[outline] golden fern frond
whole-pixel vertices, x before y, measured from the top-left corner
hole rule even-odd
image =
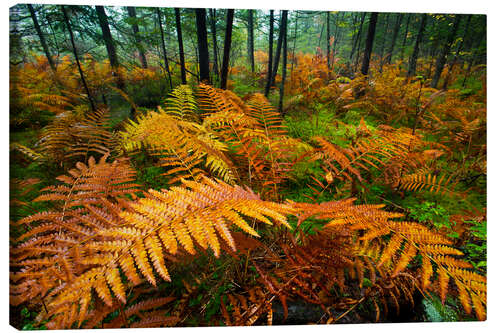
[[[196,179],[203,173],[199,166],[203,160],[207,169],[212,173],[227,182],[234,182],[236,175],[232,162],[226,156],[227,146],[212,132],[208,130],[202,125],[190,121],[182,120],[167,113],[160,108],[158,112],[152,112],[139,116],[137,122],[131,121],[125,125],[125,129],[120,133],[123,148],[127,151],[135,151],[144,146],[164,159],[163,165],[171,168],[168,174],[180,173],[172,181],[183,179]]]
[[[289,205],[263,201],[249,189],[205,178],[201,182],[184,181],[182,187],[174,187],[167,191],[150,190],[146,197],[134,202],[126,200],[122,196],[136,190],[130,182],[133,174],[130,168],[117,161],[111,164],[102,159],[98,164],[91,158],[88,166],[81,163],[67,176],[58,177],[65,184],[46,188],[50,193],[41,196],[36,200],[47,200],[61,202],[59,210],[36,214],[19,221],[21,225],[31,224],[34,228],[18,239],[22,242],[11,250],[16,260],[12,267],[17,267],[11,274],[11,302],[16,305],[27,300],[45,298],[48,313],[43,313],[44,319],[49,319],[53,328],[71,327],[75,322],[80,326],[86,317],[93,301],[92,290],[110,308],[117,298],[122,303],[127,303],[126,292],[131,286],[141,283],[144,277],[151,285],[157,285],[157,275],[164,280],[170,280],[167,264],[166,253],[174,254],[182,249],[194,254],[196,246],[206,249],[211,248],[217,257],[221,251],[220,238],[233,250],[237,247],[230,229],[235,226],[252,235],[259,236],[247,222],[246,218],[268,224],[288,225],[286,216],[295,210]]]
[[[187,85],[180,85],[170,92],[170,96],[165,100],[166,108],[166,112],[176,118],[180,120],[199,121],[199,116],[197,113],[197,105],[192,89]]]
[[[45,156],[35,150],[25,146],[18,143],[11,143],[9,147],[11,151],[12,150],[16,150],[20,152],[34,161],[42,162],[45,160]]]

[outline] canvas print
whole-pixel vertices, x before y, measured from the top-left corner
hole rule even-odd
[[[473,14],[317,11],[273,9],[170,8],[40,4],[18,4],[10,8],[10,324],[18,329],[123,328],[384,323],[486,320],[486,15]]]

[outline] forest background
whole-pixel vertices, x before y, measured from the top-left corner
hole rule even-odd
[[[417,4],[400,4],[374,3],[366,2],[358,7],[343,7],[347,4],[324,4],[319,2],[313,5],[314,2],[302,3],[291,3],[284,1],[277,1],[272,4],[277,9],[323,10],[342,11],[383,11],[398,12],[402,10],[405,12],[435,12],[458,13],[484,13],[480,7],[473,3],[471,7],[462,8],[452,2],[444,2],[437,4],[431,1],[421,1]],[[170,1],[167,3],[160,1],[151,1],[146,5],[157,6],[166,6],[171,7],[178,6],[182,8],[195,7],[203,3],[199,1]],[[222,1],[211,2],[209,7],[228,8],[248,8],[247,3]],[[494,77],[497,67],[493,62],[497,53],[490,51],[496,47],[493,42],[488,44],[488,55],[492,61],[488,63],[488,74],[489,78]],[[96,3],[110,6],[117,5],[115,6],[133,5],[140,6],[145,4],[129,1],[108,1]],[[488,20],[488,30],[490,37],[495,34],[495,24],[496,26],[495,14],[492,13]],[[495,145],[492,143],[489,158],[489,162],[490,170],[494,170],[496,163],[495,159],[496,151]],[[489,190],[491,187],[490,198],[495,195],[495,187],[496,182],[494,172],[491,172],[488,178]],[[264,1],[256,1],[251,4],[252,8],[259,9],[269,9],[269,4]],[[488,108],[493,111],[496,107],[498,102],[493,94],[489,94]],[[8,88],[7,76],[3,76],[5,85],[3,90],[5,99],[3,99],[5,105],[4,110],[8,109],[6,92]],[[495,128],[496,120],[496,116],[488,113],[488,121],[490,128]],[[490,205],[491,209],[488,213],[491,221],[498,216],[493,205]],[[496,253],[493,247],[495,242],[495,231],[489,231],[492,248],[491,253]],[[494,281],[496,274],[493,266],[488,272],[489,281]],[[489,134],[488,141],[498,142],[495,138],[496,134],[492,130]],[[490,297],[494,302],[495,296],[495,286],[491,283],[491,292]],[[487,82],[489,89],[495,91],[498,87]],[[495,309],[493,301],[488,309],[490,311]],[[489,312],[490,318],[496,318],[494,312]],[[6,134],[9,130],[4,130],[3,135],[8,143]],[[3,125],[7,126],[8,120],[4,118]],[[69,4],[85,4],[76,2],[66,2]],[[8,191],[4,191],[6,200]],[[2,115],[8,117],[7,112]],[[7,188],[7,183],[2,187]],[[488,228],[496,228],[490,225]],[[7,174],[6,167],[4,166],[6,172],[3,174]],[[3,14],[7,11],[5,7]],[[4,28],[4,32],[9,30]],[[4,253],[9,252],[5,249]],[[6,286],[7,282],[2,285]],[[6,60],[2,63],[6,64]],[[8,299],[6,295],[4,299]]]

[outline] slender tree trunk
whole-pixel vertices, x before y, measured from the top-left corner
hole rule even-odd
[[[474,50],[469,58],[467,62],[467,66],[466,73],[463,80],[462,85],[463,89],[465,86],[466,82],[470,75],[473,64],[478,55],[478,48],[486,36],[486,27],[483,27],[482,31],[481,31],[479,36],[475,36],[474,41],[472,46],[471,46]]]
[[[275,86],[275,78],[277,74],[278,70],[281,52],[282,44],[283,44],[284,30],[285,32],[284,22],[286,21],[286,17],[283,10],[281,12],[280,29],[277,43],[277,47],[274,62],[273,70],[271,80],[271,86]]]
[[[95,6],[96,11],[98,18],[99,23],[107,51],[110,64],[113,70],[113,74],[117,79],[117,85],[119,89],[124,90],[125,85],[119,73],[119,64],[117,55],[115,47],[110,30],[107,17],[105,10],[103,6]]]
[[[214,72],[217,80],[219,77],[218,54],[217,40],[216,27],[216,9],[209,9],[211,28],[211,32],[213,41],[212,46],[213,44],[214,64]]]
[[[209,55],[207,38],[206,17],[206,10],[203,8],[199,9],[195,9],[196,15],[197,37],[198,43],[199,65],[200,81],[207,83],[210,83],[209,64]]]
[[[349,58],[349,61],[352,63],[357,46],[358,41],[359,39],[360,31],[364,22],[364,20],[366,13],[363,13],[360,23],[359,30],[358,30],[356,29],[357,25],[357,23],[356,21],[354,33],[353,31],[354,37],[352,47]]]
[[[330,13],[331,12],[327,11],[326,16],[327,34],[327,66],[329,70],[331,68],[330,59],[331,61],[330,54]]]
[[[404,57],[405,46],[406,46],[408,32],[409,24],[412,14],[408,14],[407,19],[405,31],[402,44],[400,51],[400,59],[401,61]]]
[[[298,19],[298,15],[296,15],[295,20],[294,38],[292,54],[291,74],[291,79],[293,79],[293,70],[296,59],[295,58],[295,53],[297,37]]]
[[[47,58],[49,64],[53,72],[56,73],[56,67],[52,58],[48,47],[43,33],[38,22],[38,20],[35,12],[32,5],[31,4],[27,4],[33,23],[41,44],[44,52]]]
[[[393,53],[398,35],[402,20],[403,14],[401,13],[399,14],[398,14],[395,25],[393,30],[393,34],[391,43],[390,48],[388,54],[386,63],[390,64],[391,62]]]
[[[360,28],[358,41],[356,53],[356,57],[355,61],[354,70],[357,71],[358,66],[359,62],[359,58],[361,45],[362,44],[361,41],[363,31],[365,16],[366,18],[366,13],[364,13],[362,18],[362,22]]]
[[[456,35],[461,18],[461,15],[456,15],[455,18],[452,30],[449,34],[446,43],[442,49],[440,54],[436,62],[436,67],[434,76],[431,85],[432,88],[437,88],[438,83],[448,55],[450,51],[451,45]]]
[[[89,101],[91,107],[94,112],[97,111],[97,110],[92,97],[83,73],[79,59],[74,40],[74,36],[73,33],[67,13],[65,8],[64,5],[61,5],[60,8],[63,14],[64,19],[66,27],[68,30],[72,47],[73,52],[81,80],[88,97]]]
[[[135,7],[127,7],[128,14],[131,19],[132,19],[132,23],[131,23],[134,36],[135,43],[139,53],[139,57],[143,68],[147,68],[148,67],[144,49],[140,40],[139,33],[139,29],[136,20],[137,19]]]
[[[449,82],[453,68],[457,61],[460,53],[464,44],[464,42],[467,37],[468,32],[471,19],[472,15],[469,14],[467,17],[467,22],[466,20],[465,27],[463,37],[458,44],[456,52],[451,63],[443,85],[443,90],[447,90]]]
[[[283,52],[282,75],[282,79],[280,89],[279,107],[279,111],[282,115],[283,113],[283,102],[285,83],[286,79],[287,65],[287,21],[288,15],[287,17],[288,12],[286,9],[283,13],[284,18],[282,22],[284,31],[283,34]]]
[[[390,14],[389,13],[385,15],[385,23],[383,32],[382,37],[382,41],[379,54],[380,58],[380,66],[379,70],[381,73],[384,62],[384,56],[386,40],[386,37],[388,33],[388,30],[390,18]]]
[[[178,39],[179,53],[179,57],[181,73],[181,78],[182,84],[186,84],[187,83],[186,76],[186,72],[184,55],[184,51],[182,35],[181,20],[180,13],[180,9],[175,7],[174,12],[175,10],[176,26],[176,30]]]
[[[364,55],[361,70],[362,75],[368,75],[370,59],[373,47],[373,43],[375,34],[376,27],[378,15],[379,14],[375,12],[371,12],[370,18],[368,32],[366,39]]]
[[[247,39],[248,47],[248,52],[251,69],[252,73],[255,71],[254,56],[254,10],[250,9],[248,11],[248,20],[247,24],[248,30],[248,41]]]
[[[408,80],[413,76],[415,75],[416,71],[416,65],[418,57],[420,44],[422,41],[426,23],[427,19],[427,14],[422,14],[421,17],[421,22],[417,37],[415,43],[412,55],[411,56],[409,61],[409,65],[407,75],[407,80]]]
[[[333,49],[332,50],[333,58],[335,55],[335,53],[337,49],[337,45],[339,41],[341,36],[340,25],[338,21],[338,15],[337,13],[336,23],[336,27],[334,35]],[[341,17],[340,20],[343,21],[345,14],[345,12],[343,12]]]
[[[222,67],[221,76],[221,89],[227,89],[227,82],[229,65],[231,45],[232,33],[232,29],[234,14],[234,9],[227,9],[226,28],[223,55]]]
[[[156,10],[157,18],[158,18],[158,22],[161,38],[162,53],[164,62],[165,71],[167,72],[169,85],[170,85],[170,89],[173,89],[173,87],[169,64],[166,52],[165,40],[160,10],[157,6]]]
[[[266,83],[265,92],[265,96],[267,97],[269,93],[271,85],[271,80],[273,63],[272,59],[273,55],[273,49],[274,27],[274,10],[270,10],[270,24],[269,41],[268,62],[268,70]]]

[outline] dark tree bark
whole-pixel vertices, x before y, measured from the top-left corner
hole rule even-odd
[[[329,70],[331,67],[330,60],[330,13],[331,12],[327,11],[326,16],[327,34],[327,66]]]
[[[393,31],[393,34],[390,47],[387,58],[386,63],[390,64],[392,60],[392,56],[400,28],[402,20],[403,15],[401,12],[397,17]]]
[[[400,60],[404,58],[404,53],[407,40],[407,39],[409,24],[412,14],[408,14],[406,24],[405,33],[404,33],[402,45],[400,51]]]
[[[291,74],[291,79],[293,79],[293,70],[295,62],[295,53],[297,37],[298,19],[298,15],[296,15],[295,18],[294,38],[293,45],[292,55]]]
[[[283,13],[286,11],[281,11],[280,29],[277,43],[277,47],[274,62],[272,74],[271,78],[271,82],[270,86],[274,86],[275,84],[275,78],[278,71],[279,64],[281,52],[283,41],[285,29],[284,23],[286,20],[286,15]]]
[[[147,60],[145,54],[145,52],[140,39],[139,34],[139,29],[136,20],[137,19],[135,7],[127,7],[128,14],[131,19],[133,20],[131,24],[134,36],[135,43],[139,53],[139,57],[143,68],[147,68],[148,67]]]
[[[467,22],[466,20],[465,27],[463,37],[458,44],[455,55],[454,54],[453,59],[450,65],[449,64],[449,69],[444,82],[443,86],[443,90],[447,90],[449,82],[453,68],[457,61],[465,41],[467,37],[471,19],[472,15],[469,14],[467,17]]]
[[[206,10],[203,8],[200,9],[198,7],[195,11],[196,15],[197,37],[198,43],[199,65],[200,82],[210,83],[209,62],[209,56],[207,36],[206,19]]]
[[[386,14],[384,18],[385,24],[384,23],[384,28],[382,36],[382,41],[379,53],[380,59],[380,67],[379,71],[381,72],[384,61],[384,56],[386,40],[386,37],[388,33],[388,30],[390,18],[390,14]]]
[[[227,89],[227,81],[229,65],[232,34],[232,30],[234,15],[234,9],[227,9],[226,27],[224,44],[223,57],[221,73],[221,89]]]
[[[43,33],[38,22],[38,20],[35,12],[32,5],[31,4],[27,4],[33,23],[41,44],[44,52],[47,58],[49,64],[51,68],[54,73],[56,72],[56,67],[54,62],[52,58],[48,47]]]
[[[180,9],[175,7],[176,29],[178,39],[179,53],[179,57],[181,73],[181,78],[182,84],[186,84],[187,83],[186,76],[186,72],[184,54],[181,23],[180,13]]]
[[[254,55],[254,10],[250,9],[248,11],[248,20],[247,24],[248,32],[248,41],[247,39],[248,47],[248,52],[251,69],[251,70],[253,74],[255,70]]]
[[[409,65],[407,75],[407,80],[413,76],[415,75],[416,69],[416,65],[418,57],[420,44],[422,41],[427,19],[427,14],[422,14],[421,17],[421,22],[418,33],[415,43],[412,55],[411,56],[409,61]]]
[[[358,49],[358,45],[360,44],[360,36],[362,32],[364,21],[366,16],[366,12],[365,11],[362,15],[360,24],[358,32],[357,32],[351,52],[349,59],[350,63],[352,63],[354,59],[354,55],[357,49]]]
[[[279,111],[282,115],[283,113],[283,104],[284,90],[286,78],[287,68],[287,17],[288,11],[284,9],[283,14],[284,18],[282,22],[284,31],[283,34],[283,50],[282,75],[282,79],[280,89],[279,107]]]
[[[374,12],[372,12],[370,16],[369,26],[367,35],[366,39],[364,55],[361,70],[362,75],[367,75],[369,70],[369,67],[370,59],[373,47],[373,43],[375,34],[376,27],[378,15],[378,13]]]
[[[63,14],[64,19],[66,27],[69,33],[73,52],[82,83],[87,94],[89,101],[91,107],[94,112],[97,111],[96,107],[94,103],[93,99],[87,84],[85,78],[84,74],[82,70],[77,51],[74,40],[74,36],[73,33],[67,13],[65,8],[64,5],[61,5],[60,8]]]
[[[476,60],[475,60],[478,56],[479,50],[478,52],[478,48],[482,42],[486,37],[486,26],[484,26],[479,34],[479,35],[474,36],[476,34],[473,34],[473,40],[471,47],[473,50],[472,55],[468,58],[467,65],[466,73],[463,80],[462,84],[462,88],[465,88],[466,82],[470,75],[472,67]]]
[[[366,13],[363,13],[362,21],[360,27],[360,29],[358,35],[359,35],[358,40],[356,53],[356,57],[355,61],[354,70],[357,71],[359,60],[360,51],[361,45],[361,41],[363,30]]]
[[[107,51],[109,60],[110,60],[110,65],[114,68],[118,68],[119,64],[115,48],[109,26],[106,13],[103,6],[95,6],[96,11],[98,18],[99,23]]]
[[[433,88],[437,88],[438,83],[448,55],[450,51],[451,45],[456,35],[461,18],[461,15],[456,15],[454,21],[452,31],[448,35],[446,43],[442,49],[436,62],[436,67],[434,76],[430,86]]]
[[[211,31],[213,42],[214,65],[214,73],[217,80],[219,77],[219,69],[218,62],[219,57],[218,55],[219,53],[217,45],[216,23],[216,9],[209,9],[211,27]]]
[[[96,11],[98,18],[99,23],[102,33],[111,67],[112,67],[113,71],[113,75],[117,78],[116,84],[119,89],[124,90],[125,85],[119,73],[119,64],[117,55],[115,47],[110,30],[108,20],[103,6],[95,6]]]
[[[273,49],[274,27],[274,10],[270,10],[270,24],[269,41],[268,62],[268,70],[266,82],[265,92],[265,96],[267,97],[269,93],[271,85],[271,80],[273,63],[272,59],[273,55]]]
[[[169,85],[170,85],[170,89],[173,89],[173,87],[171,75],[169,67],[169,64],[166,52],[165,40],[164,35],[163,27],[161,17],[161,13],[158,7],[157,6],[156,10],[161,38],[162,44],[161,43],[162,48],[162,52],[164,63],[165,71],[167,72]]]

